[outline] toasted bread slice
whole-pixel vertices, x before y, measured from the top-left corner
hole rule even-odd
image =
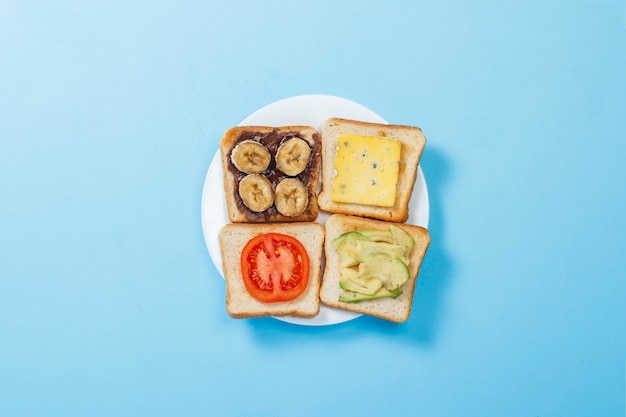
[[[289,316],[311,318],[319,313],[319,292],[322,254],[324,238],[324,228],[319,223],[311,222],[300,222],[298,223],[263,224],[227,224],[220,231],[219,238],[226,288],[226,307],[228,314],[234,318],[247,318],[269,316]],[[257,300],[249,294],[243,282],[240,256],[245,245],[254,237],[269,232],[279,233],[289,235],[299,240],[306,249],[310,262],[310,273],[307,288],[299,297],[290,301],[266,303]]]
[[[319,207],[326,212],[359,216],[395,222],[405,222],[409,215],[408,207],[417,173],[418,165],[426,140],[420,128],[409,126],[377,124],[338,118],[331,118],[326,121],[322,131],[323,148],[322,157],[322,189],[318,197]],[[393,206],[388,207],[347,202],[336,202],[331,198],[333,179],[337,173],[335,169],[335,160],[337,156],[340,138],[342,134],[352,134],[387,138],[401,142],[400,160]]]
[[[321,139],[318,131],[312,127],[306,126],[284,126],[280,127],[258,126],[242,126],[232,128],[226,131],[220,143],[220,149],[224,181],[224,186],[228,215],[231,222],[238,223],[248,222],[252,223],[265,222],[301,222],[312,221],[317,218],[319,210],[317,199],[317,192],[321,160]],[[260,211],[254,211],[245,204],[239,193],[239,185],[242,179],[247,176],[248,172],[242,172],[233,161],[233,151],[237,145],[245,141],[254,141],[263,145],[269,152],[271,158],[267,167],[259,174],[270,181],[272,197],[276,191],[277,186],[284,178],[295,178],[303,183],[306,194],[306,203],[303,211],[291,212],[286,212],[277,207],[276,203],[270,202],[269,207]],[[278,169],[276,162],[276,155],[279,148],[285,141],[293,138],[299,138],[305,141],[310,147],[310,157],[303,171],[289,175]]]
[[[405,322],[409,317],[411,309],[415,285],[421,264],[430,242],[430,238],[428,230],[419,226],[402,223],[393,223],[353,216],[334,214],[329,217],[325,224],[326,237],[325,244],[325,268],[320,293],[321,302],[328,306],[364,314],[395,322]],[[366,229],[388,231],[390,224],[394,224],[410,234],[414,241],[414,246],[410,254],[408,266],[409,272],[409,280],[402,285],[402,294],[394,298],[385,298],[361,301],[356,303],[338,301],[342,291],[339,284],[340,276],[338,252],[332,246],[332,241],[339,236],[346,232]]]

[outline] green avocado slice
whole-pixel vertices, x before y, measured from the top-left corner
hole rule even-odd
[[[382,254],[369,257],[359,264],[358,271],[359,278],[366,281],[373,279],[377,279],[381,281],[386,289],[392,291],[398,289],[408,280],[410,275],[407,265],[401,259]]]
[[[412,236],[401,228],[394,225],[390,225],[390,231],[393,238],[393,243],[405,247],[406,252],[405,253],[408,257],[414,246],[414,240]]]
[[[401,294],[402,294],[402,290],[399,288],[392,291],[382,288],[375,293],[371,295],[362,294],[350,291],[346,291],[344,290],[339,299],[339,301],[344,302],[352,302],[352,303],[383,298],[395,298]]]
[[[365,280],[359,277],[359,273],[355,269],[347,268],[341,268],[340,273],[341,274],[339,282],[341,288],[345,290],[367,295],[372,295],[382,288],[383,284],[379,279],[375,279]]]
[[[364,237],[358,232],[349,232],[340,236],[332,241],[331,244],[336,247],[337,252],[339,256],[339,266],[343,268],[357,265],[360,261],[360,253],[359,246],[360,242],[368,241],[368,238]]]
[[[366,260],[373,256],[384,255],[394,258],[398,258],[402,259],[404,263],[408,263],[408,258],[406,255],[406,248],[403,246],[384,242],[380,242],[357,240],[356,243],[356,247],[355,251],[357,255],[354,257],[361,261]]]
[[[379,242],[394,243],[394,240],[390,230],[385,231],[381,230],[371,229],[362,229],[357,232],[373,241]]]
[[[352,231],[344,233],[332,240],[331,245],[333,249],[338,250],[338,249],[340,245],[346,238],[350,237],[350,238],[355,240],[360,239],[364,239],[369,240],[369,239],[365,237],[358,231]]]

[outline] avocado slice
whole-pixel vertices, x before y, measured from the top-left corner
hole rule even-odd
[[[392,257],[387,255],[382,254],[380,255],[372,256],[361,262],[358,269],[359,279],[367,281],[373,279],[377,279],[381,281],[384,287],[388,290],[392,291],[400,288],[408,280],[410,276],[408,267],[401,259]]]
[[[393,243],[405,247],[406,251],[406,256],[409,256],[414,246],[414,240],[412,236],[401,228],[394,225],[390,225],[390,232],[393,239]]]
[[[360,245],[366,242],[370,242],[368,238],[362,235],[358,232],[347,232],[334,240],[330,243],[337,246],[336,249],[339,256],[339,267],[345,267],[356,266],[360,262],[362,257],[360,253],[361,252]]]
[[[372,295],[382,288],[382,281],[375,279],[365,280],[359,277],[359,274],[357,270],[349,268],[341,268],[340,273],[340,278],[339,283],[341,288],[349,291],[367,295]]]
[[[408,258],[406,254],[406,249],[404,246],[382,242],[366,241],[359,240],[356,242],[357,246],[356,250],[358,255],[354,256],[361,261],[363,261],[373,256],[382,255],[386,255],[393,258],[398,258],[402,259],[404,263],[408,263]]]
[[[363,229],[358,231],[359,233],[373,241],[379,242],[394,243],[393,237],[390,231],[388,229],[387,231],[371,229]]]
[[[343,291],[342,295],[340,296],[339,301],[344,302],[358,302],[362,301],[378,299],[383,298],[395,298],[401,294],[402,294],[402,290],[399,288],[392,291],[382,288],[375,293],[371,295],[362,294],[350,291]]]
[[[336,250],[337,250],[339,246],[346,238],[350,237],[354,239],[364,238],[362,234],[360,232],[356,231],[351,231],[342,234],[336,238],[331,242],[331,246]]]

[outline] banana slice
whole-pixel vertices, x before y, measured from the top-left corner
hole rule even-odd
[[[252,140],[244,140],[237,145],[232,151],[231,156],[231,160],[237,169],[245,173],[250,174],[260,173],[267,169],[271,160],[271,156],[267,148],[260,143]]]
[[[276,158],[276,167],[289,176],[294,176],[302,172],[306,167],[310,158],[311,150],[308,143],[302,139],[298,138],[291,138],[282,143],[277,149]]]
[[[240,181],[238,191],[243,202],[251,211],[258,212],[263,212],[272,206],[275,197],[273,188],[268,178],[260,174],[249,174]]]
[[[306,209],[309,203],[308,196],[308,192],[306,187],[298,178],[285,178],[276,186],[275,201],[276,209],[282,214],[286,216],[293,217],[302,214]]]

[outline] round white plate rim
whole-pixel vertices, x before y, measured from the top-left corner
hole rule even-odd
[[[319,95],[302,95],[282,99],[264,106],[251,114],[239,123],[239,126],[252,125],[269,125],[273,126],[296,125],[310,125],[321,131],[321,125],[328,117],[341,117],[386,124],[386,120],[371,110],[355,102],[337,96]],[[225,200],[223,196],[223,174],[218,148],[212,159],[206,175],[202,193],[201,206],[201,221],[205,241],[214,265],[223,278],[223,272],[217,235],[222,226],[230,222],[227,214]],[[342,323],[360,317],[361,314],[329,307],[322,304],[318,315],[312,318],[287,317],[273,317],[279,320],[293,324],[308,326],[322,326]],[[416,224],[427,228],[429,220],[429,202],[427,186],[421,167],[419,165],[413,192],[419,189],[421,199],[411,199],[418,202],[410,211],[407,223]],[[321,211],[318,220],[321,224],[328,214]],[[210,210],[215,207],[222,212]],[[314,116],[310,113],[318,112]]]

